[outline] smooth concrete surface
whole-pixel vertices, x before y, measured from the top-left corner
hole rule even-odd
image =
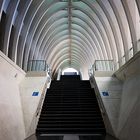
[[[111,77],[114,73],[114,71],[94,71],[94,76],[97,77]]]
[[[22,108],[21,103],[19,88],[19,83],[23,80],[25,76],[25,72],[22,70],[17,66],[7,57],[2,53],[0,51],[0,113],[0,140],[23,140],[25,137],[25,129],[24,125]]]
[[[120,111],[119,121],[118,128],[118,136],[120,140],[139,140],[140,138],[140,52],[139,52],[130,60],[122,67],[118,70],[115,74],[118,78],[124,82],[123,87],[121,100]]]
[[[133,57],[125,64],[117,71],[114,73],[117,78],[123,81],[124,81],[129,78],[132,77],[139,75],[140,75],[140,52],[139,52]]]
[[[132,77],[126,80],[124,83],[122,95],[121,102],[120,115],[119,120],[118,133],[118,137],[122,140],[139,140],[140,138],[140,75],[138,76]]]
[[[105,109],[103,101],[100,95],[100,92],[96,81],[94,76],[92,75],[90,75],[90,79],[91,87],[94,88],[96,95],[97,100],[99,105],[102,116],[104,121],[107,133],[112,134],[110,135],[115,136],[112,126],[112,125],[109,119],[106,109]]]
[[[62,70],[60,69],[59,68],[57,76],[57,80],[60,80],[62,74]]]
[[[36,126],[38,121],[38,118],[37,113],[39,116],[39,112],[37,111],[41,110],[41,106],[45,96],[47,87],[47,76],[35,77],[34,75],[33,77],[29,76],[30,77],[25,77],[25,79],[21,82],[20,87],[21,98],[23,111],[24,117],[25,129],[26,137],[28,137],[33,134],[35,133]],[[33,92],[37,92],[39,93],[38,96],[33,96]]]
[[[81,69],[80,70],[81,76],[81,80],[89,80],[88,69],[87,70],[88,66],[86,65]]]
[[[29,71],[26,73],[26,77],[43,77],[48,76],[48,75],[47,71]]]
[[[140,87],[140,52],[139,52],[123,66],[116,72],[115,71],[114,76],[117,78],[111,77],[109,78],[101,76],[102,77],[95,77],[102,100],[106,109],[107,114],[111,123],[116,136],[119,140],[139,140],[140,138],[140,101],[140,93],[139,95]],[[109,95],[110,96],[103,96],[102,93],[104,91],[108,91]]]
[[[29,71],[26,73],[26,77],[47,77],[47,88],[49,88],[51,83],[51,78],[47,71]]]
[[[106,112],[108,116],[112,128],[114,133],[112,133],[110,129],[107,126],[106,129],[107,127],[107,132],[111,134],[111,135],[115,135],[116,137],[117,133],[118,122],[120,107],[121,100],[122,88],[122,82],[120,81],[114,77],[103,77],[103,74],[101,77],[97,76],[99,77],[95,76],[95,78],[96,84],[98,88],[100,95],[101,98]],[[105,91],[106,92],[108,93],[108,96],[103,95]],[[95,85],[95,83],[91,83],[91,86],[94,87]],[[106,125],[108,125],[108,121],[107,123],[105,122]]]
[[[112,125],[113,130],[116,136],[116,132],[117,128],[120,108],[121,99],[122,89],[122,83],[118,80],[116,78],[110,77],[95,77],[100,93],[100,95],[104,104],[104,106],[108,115],[110,121]],[[104,92],[108,92],[108,96],[104,96],[103,93]]]

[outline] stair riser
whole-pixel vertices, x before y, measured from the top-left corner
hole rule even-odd
[[[96,96],[93,88],[92,90],[89,81],[80,81],[80,76],[71,76],[73,77],[67,76],[62,76],[60,81],[52,81],[52,83],[50,87],[51,88],[47,90],[47,93],[44,102],[39,120],[39,122],[36,130],[37,134],[97,134],[104,135],[105,133],[105,129],[103,121],[101,114],[96,97]]]

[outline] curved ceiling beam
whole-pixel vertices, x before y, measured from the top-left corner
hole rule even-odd
[[[69,59],[69,54],[67,53],[68,54],[61,55],[57,60],[52,66],[52,69],[56,69],[56,67],[63,59],[64,61],[64,57],[65,58]],[[86,63],[84,59],[81,59],[80,55],[77,55],[77,52],[76,54],[74,53],[73,57],[74,59],[72,60],[77,60],[77,63],[80,59],[81,61],[78,63],[81,65],[85,64],[83,65],[87,64]]]
[[[58,28],[60,28],[59,25]],[[55,29],[56,29],[56,28],[55,27]],[[59,30],[59,32],[60,32],[60,31]],[[51,38],[51,37],[50,36],[50,38]],[[45,40],[46,40],[46,39],[45,38]],[[45,43],[44,42],[44,44],[45,44]],[[47,43],[46,42],[46,44],[47,44]]]
[[[86,42],[83,42],[83,40],[76,36],[75,35],[76,39],[77,40],[83,43],[80,44],[84,44]],[[47,53],[49,54],[54,51],[53,48]],[[74,39],[72,35],[72,39],[76,40],[75,39],[75,37]],[[55,46],[58,44],[56,43],[57,44],[53,46]],[[48,58],[45,59],[48,60]],[[86,43],[85,45],[87,45]],[[82,46],[81,45],[81,47],[82,47]],[[89,51],[90,51],[90,50],[89,49]],[[92,53],[91,54],[92,56]],[[81,55],[82,55],[82,54],[81,53]],[[47,56],[47,55],[46,54],[46,56]],[[88,56],[89,56],[89,55],[88,54]]]
[[[107,3],[103,3],[102,0],[98,0],[97,2],[100,6],[106,16],[106,17],[108,20],[114,36],[117,48],[118,58],[118,59],[120,58],[124,55],[124,51],[122,38],[119,26],[117,22],[117,20],[110,5]],[[120,62],[119,61],[119,66],[121,66]]]
[[[69,65],[69,59],[65,59],[64,61],[60,63],[54,71],[53,73],[55,73],[52,75],[55,75],[60,67],[62,69],[65,67]],[[77,64],[74,60],[71,65],[73,68],[78,69],[79,69],[80,66],[78,65]]]
[[[57,50],[60,49],[65,48],[63,47],[65,47],[65,44],[66,44],[67,46],[67,42],[65,43],[63,44],[61,44],[61,48],[60,47],[58,44],[58,48],[58,49],[57,48],[54,48],[56,49],[50,52],[56,52],[54,51],[58,52],[60,50]],[[81,54],[80,52],[81,59],[83,59],[82,57],[86,57],[84,59],[87,60],[87,57],[89,55],[85,56],[81,55]],[[48,61],[50,59],[47,59],[47,62],[50,64],[52,61]],[[55,55],[55,53],[48,55],[51,56],[53,56],[53,54]],[[77,48],[77,50],[78,50],[78,49]],[[87,62],[88,62],[89,61],[87,61]]]
[[[96,37],[95,36],[95,35],[92,30],[84,21],[80,19],[75,17],[75,18],[72,19],[72,24],[75,24],[81,26],[81,28],[82,28],[86,31],[84,32],[88,32],[91,38],[91,41],[92,39],[95,44],[96,49],[100,52],[101,52],[101,59],[106,58],[105,52],[104,54],[103,51],[102,44],[101,47]]]
[[[55,40],[59,37],[56,37],[56,39],[52,38],[54,40]],[[58,26],[58,28],[59,28],[59,27]],[[59,32],[60,34],[60,31]],[[51,38],[51,37],[50,36],[50,38]],[[44,42],[44,44],[45,44],[45,43]],[[44,48],[45,48],[45,47],[44,46]],[[43,50],[43,52],[44,52],[44,51]]]
[[[27,0],[26,2],[24,1],[20,1],[20,5],[19,3],[20,8],[17,9],[19,9],[18,12],[17,18],[15,20],[15,25],[13,25],[17,28],[16,29],[14,33],[13,43],[12,50],[11,58],[16,64],[17,62],[17,57],[18,49],[17,51],[18,45],[18,43],[22,27],[24,23],[23,22],[28,11],[30,6],[31,6],[33,0]]]
[[[52,65],[55,60],[56,62],[57,56],[58,58],[60,54],[61,55],[65,53],[64,51],[67,49],[68,52],[69,47],[67,42],[62,45],[57,49],[53,50],[51,54],[50,53],[49,57],[47,61],[50,65],[51,67],[51,63]],[[86,47],[81,47],[81,44],[80,44],[73,42],[72,42],[71,46],[72,44],[72,50],[73,48],[76,49],[78,52],[78,49],[80,54],[85,54],[82,56],[87,56],[90,54],[86,51],[88,50],[84,48]],[[87,59],[88,63],[89,62],[92,60],[88,58],[90,57],[88,57],[84,59]]]
[[[108,57],[108,53],[105,46],[104,40],[101,35],[98,29],[92,20],[85,14],[81,11],[75,10],[73,13],[74,18],[77,18],[81,20],[85,23],[90,27],[94,34],[94,38],[96,38],[93,40],[98,40],[98,42],[100,45],[104,53],[104,58],[107,59]]]
[[[46,17],[47,20],[47,17],[53,15],[54,13],[59,11],[65,8],[66,6],[67,8],[67,3],[59,3],[61,2],[55,3],[57,2],[53,1],[52,2],[48,4],[47,2],[46,5],[44,3],[43,8],[40,8],[40,11],[38,11],[35,17],[33,23],[32,21],[31,26],[28,31],[29,31],[29,34],[26,35],[23,42],[22,42],[21,46],[23,49],[24,54],[23,55],[24,59],[23,57],[24,63],[24,68],[26,71],[27,67],[26,64],[28,63],[28,59],[30,47],[31,43],[32,43],[33,37],[37,28],[37,27],[41,21],[42,19]],[[26,47],[27,45],[29,47]],[[26,42],[26,46],[25,45]]]
[[[4,8],[4,6],[6,2],[6,0],[1,0],[0,3],[0,22],[1,20],[2,12]]]
[[[123,0],[121,0],[123,7],[124,8],[128,23],[131,35],[132,41],[132,45],[130,48],[133,47],[134,50],[133,51],[134,54],[136,54],[138,50],[137,45],[137,41],[138,41],[140,36],[138,36],[138,26],[140,29],[139,16],[139,15],[136,3],[134,2],[136,1],[128,1],[130,2]]]
[[[45,56],[49,56],[47,54],[50,54],[52,52],[52,49],[51,48],[53,47],[48,47],[48,48],[46,48],[47,49],[47,53],[45,54]],[[55,37],[53,38],[54,41],[50,41],[54,43],[57,41],[57,38],[59,38],[59,37]],[[84,38],[85,42],[82,41],[85,44],[85,46],[87,46],[87,44],[85,44],[86,40]],[[65,31],[59,32],[59,34]],[[55,45],[51,45],[51,46],[55,46]],[[67,33],[65,35],[67,35]],[[58,36],[58,34],[56,36]],[[45,51],[43,51],[44,53]],[[89,44],[89,45],[91,45]],[[87,48],[89,48],[87,47]],[[63,34],[64,35],[64,34]],[[72,35],[73,36],[73,35]],[[81,37],[80,37],[81,38]],[[51,49],[51,50],[50,49]],[[43,55],[43,54],[42,54]]]
[[[67,20],[68,21],[66,17],[67,15],[68,17],[68,13],[66,11],[62,10],[58,12],[51,16],[48,20],[43,22],[43,20],[41,24],[42,25],[39,25],[34,37],[33,45],[32,43],[31,46],[32,48],[31,49],[29,58],[32,60],[34,56],[35,57],[38,56],[39,51],[41,46],[41,42],[44,40],[45,36],[47,36],[48,35],[50,31],[52,31],[58,27],[64,24],[66,24]]]
[[[52,67],[59,57],[63,55],[61,54],[67,54],[69,51],[69,47],[67,43],[64,45],[62,45],[64,46],[59,49],[61,50],[57,50],[59,51],[53,55],[50,59],[51,60],[46,62],[49,63],[50,67],[52,68]]]
[[[81,11],[86,15],[93,21],[95,25],[98,29],[98,31],[99,31],[101,36],[102,36],[103,39],[104,37],[104,43],[107,45],[105,45],[107,50],[109,59],[112,59],[112,54],[110,46],[111,45],[109,41],[109,39],[107,35],[106,31],[102,23],[98,18],[96,19],[93,17],[94,13],[91,9],[90,12],[88,8],[88,10],[84,9],[81,8],[80,5],[76,4],[78,5],[74,5],[73,7],[80,11]]]
[[[11,32],[14,19],[16,15],[18,5],[20,1],[21,0],[13,0],[15,1],[10,1],[6,10],[6,12],[9,18],[7,18],[6,25],[5,26],[4,41],[3,46],[3,50],[2,50],[5,54],[6,55],[8,56],[9,44],[10,40],[10,36]]]
[[[68,25],[65,23],[68,21],[64,20],[61,20],[60,24],[59,22],[57,22],[58,24],[57,25],[59,26],[54,26],[48,30],[50,31],[45,33],[47,34],[44,36],[47,36],[43,39],[42,46],[38,47],[40,46],[36,47],[38,48],[38,54],[37,51],[36,52],[35,50],[36,54],[32,54],[32,57],[28,57],[31,59],[33,59],[33,57],[34,55],[34,59],[36,57],[37,58],[38,57],[40,52],[42,52],[45,47],[47,44],[48,42],[49,44],[52,40],[53,39],[55,38],[53,37],[62,31],[64,31],[68,29]],[[54,28],[56,29],[53,29]]]
[[[71,28],[73,33],[74,30],[75,33],[78,32],[76,33],[83,37],[87,39],[88,40],[89,40],[90,45],[91,43],[91,47],[90,47],[93,53],[94,52],[96,53],[93,55],[97,54],[97,55],[102,57],[102,59],[103,57],[104,59],[102,50],[99,49],[98,50],[94,41],[91,37],[93,36],[90,34],[83,28],[79,25],[77,24],[72,24],[72,28]],[[102,55],[99,55],[100,54]]]
[[[98,18],[102,25],[105,30],[110,46],[111,52],[113,56],[116,60],[114,61],[118,60],[118,56],[117,52],[116,45],[113,33],[110,26],[109,21],[108,22],[107,18],[103,18],[105,17],[104,13],[100,8],[100,12],[99,9],[100,7],[97,2],[93,1],[85,0],[87,1],[83,0],[82,0],[87,6],[88,7],[89,7],[88,11],[90,12],[89,9],[92,9],[93,13],[94,13],[93,16],[94,18],[96,14],[96,19],[98,16]],[[86,7],[85,9],[87,9]]]
[[[130,44],[129,45],[128,38],[130,38],[130,42],[131,42],[131,38],[127,36],[130,36],[130,33],[129,28],[126,28],[130,26],[127,26],[128,24],[127,20],[126,22],[126,17],[121,15],[124,14],[124,10],[122,6],[121,8],[121,4],[120,1],[117,1],[119,5],[118,4],[119,8],[118,8],[116,3],[114,2],[116,1],[108,0],[109,3],[112,8],[112,10],[113,10],[117,20],[121,33],[123,42],[124,50],[125,54],[128,54],[128,50],[130,50],[128,48]],[[129,60],[129,56],[127,55],[125,55],[125,61]],[[120,12],[121,10],[121,14]]]
[[[78,63],[79,59],[78,59],[74,57],[75,58],[70,61],[72,61],[70,65],[69,60],[69,58],[67,58],[68,61],[67,66],[68,64],[69,68],[70,66],[71,68],[74,61],[78,69],[82,68],[83,64]],[[59,68],[62,63],[63,65],[63,63],[65,59],[62,58],[62,59],[63,60],[58,63],[57,64],[55,67],[54,66],[52,71],[57,71]],[[88,65],[84,64],[85,67],[88,67],[86,66]]]
[[[59,33],[52,32],[51,36],[50,36],[50,40],[45,40],[49,42],[49,44],[44,44],[44,47],[43,48],[45,48],[46,50],[49,48],[45,46],[48,45],[48,46],[51,45],[55,41],[55,38],[53,36],[55,36],[56,38],[59,38],[59,36],[63,36],[63,35],[68,34],[68,31],[67,28],[65,28],[66,29]],[[41,56],[46,56],[44,54],[46,52],[44,50],[41,50],[40,54],[43,54]],[[24,69],[26,69],[27,68],[27,63],[25,61],[24,64],[26,64],[24,65]],[[26,59],[23,60],[26,60],[28,62],[28,57],[26,57]],[[51,37],[52,37],[52,38]],[[52,40],[53,39],[53,40]],[[37,58],[38,59],[38,58]]]
[[[57,51],[57,55],[56,53],[52,58],[54,58],[49,60],[51,60],[49,64],[50,64],[50,66],[54,65],[52,64],[55,63],[60,56],[62,56],[62,54],[66,54],[67,53],[68,55],[69,51],[69,47],[68,44],[64,44],[64,46],[60,48],[59,47],[60,51]],[[85,57],[89,54],[86,54],[84,53],[86,52],[82,52],[84,51],[79,47],[79,49],[77,45],[75,48],[73,48],[73,43],[72,45],[72,52],[74,50],[74,53],[78,54],[76,55],[78,56],[81,58],[80,59],[84,61],[85,59],[86,63],[89,63],[91,61],[87,58]],[[82,55],[81,54],[84,54],[86,55]],[[79,53],[81,55],[80,56],[79,55]]]
[[[84,48],[84,46],[81,46],[83,45],[78,43],[80,42],[77,43],[81,48]],[[88,57],[90,56],[88,55],[85,56],[87,60],[88,59],[90,59]],[[49,56],[51,56],[56,53],[52,53],[54,54],[50,54]],[[76,41],[75,40],[75,42],[76,42]],[[62,44],[61,43],[61,45],[62,45]],[[85,49],[83,49],[83,50],[84,50]],[[53,49],[53,51],[54,51],[54,50]],[[52,52],[52,51],[51,50],[51,52]],[[56,52],[57,52],[57,51],[56,50]],[[82,54],[81,55],[82,57]],[[48,59],[47,58],[47,60],[48,60]],[[88,60],[88,61],[89,61],[90,60]],[[50,62],[51,62],[51,61],[50,60]],[[49,62],[48,61],[48,63],[49,63]]]
[[[37,44],[36,45],[38,49],[36,51],[35,49],[35,54],[32,55],[37,58],[40,54],[38,53],[42,52],[43,48],[44,49],[46,42],[49,36],[49,39],[51,34],[49,34],[54,32],[54,31],[59,29],[59,26],[61,29],[61,26],[66,26],[63,24],[67,24],[67,19],[63,17],[60,17],[59,20],[56,20],[52,22],[54,23],[49,23],[51,26],[46,25],[45,30],[44,28],[43,32],[37,41]],[[53,31],[50,32],[49,29],[52,29],[52,26],[54,28]],[[31,58],[33,58],[32,56]],[[59,25],[60,24],[62,25]]]
[[[55,71],[57,72],[59,68],[63,69],[68,66],[70,67],[68,64],[69,64],[69,60],[67,60],[67,65],[65,62],[62,63],[58,65],[58,66]],[[73,68],[77,68],[78,72],[79,71],[83,68],[83,64],[82,66],[76,65],[78,64],[74,61],[73,60],[71,66]],[[84,66],[87,67],[87,65]]]
[[[26,0],[26,2],[23,0],[15,0],[14,2],[11,0],[0,0],[0,19],[5,22],[5,27],[2,32],[3,36],[4,46],[2,44],[0,49],[10,58],[26,71],[28,61],[32,59],[41,59],[45,60],[53,67],[53,71],[56,73],[60,66],[61,68],[69,66],[71,64],[79,69],[81,68],[84,72],[93,63],[95,59],[114,59],[120,66],[132,57],[133,54],[130,54],[130,52],[134,51],[134,55],[138,50],[138,44],[140,39],[140,35],[139,31],[140,25],[139,21],[140,13],[140,4],[139,0],[126,1],[122,0],[100,0],[96,1],[90,0],[82,0],[74,2],[75,1],[71,0],[71,6],[69,6],[69,0],[64,1],[58,0],[51,0],[53,1],[45,0]],[[1,17],[3,9],[5,14]],[[0,42],[2,39],[0,36]],[[70,13],[69,8],[71,11]]]
[[[23,22],[24,22],[24,23],[21,29],[20,33],[22,36],[23,37],[19,38],[18,43],[18,48],[17,52],[18,50],[17,60],[17,64],[22,68],[23,61],[22,57],[23,58],[24,51],[24,47],[23,46],[25,45],[25,41],[29,32],[29,30],[34,19],[36,15],[36,14],[42,5],[43,5],[44,1],[39,1],[38,3],[34,1],[33,2],[35,3],[32,3],[28,10],[27,14],[26,15]]]
[[[50,39],[48,43],[46,39],[46,42],[43,44],[46,46],[44,46],[42,51],[40,52],[41,56],[46,57],[47,59],[48,56],[47,55],[51,48],[54,48],[51,46],[56,46],[57,45],[56,42],[59,43],[58,40],[61,38],[59,37],[68,36],[69,31],[67,30],[69,29],[64,29],[66,30],[63,30],[56,34],[52,34],[50,37]],[[51,37],[52,35],[52,39]]]
[[[69,60],[69,54],[66,54],[64,55],[59,58],[58,59],[56,63],[52,66],[52,71],[54,71],[60,67],[57,67],[65,61],[65,60]],[[82,61],[79,62],[79,59],[76,55],[73,60],[72,58],[72,61],[76,61],[74,62],[80,67],[83,65],[87,64]],[[69,63],[69,65],[70,65],[70,64]]]
[[[54,70],[53,71],[54,73],[58,73],[57,72],[59,68],[63,68],[62,67],[65,63],[66,62],[67,62],[67,66],[71,67],[75,66],[78,70],[81,66],[82,65],[78,65],[80,64],[75,60],[71,60],[72,62],[71,61],[71,66],[69,64],[69,59],[66,59],[64,60],[58,64]]]
[[[58,25],[58,27],[59,27],[59,26]],[[91,35],[90,34],[90,36],[91,36]]]

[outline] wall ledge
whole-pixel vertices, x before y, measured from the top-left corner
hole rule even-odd
[[[94,76],[97,77],[111,77],[114,73],[114,71],[94,71]]]
[[[127,62],[114,73],[115,76],[121,80],[123,80],[123,81],[130,77],[138,75],[140,75],[140,52],[139,52],[136,54]]]
[[[48,76],[48,75],[47,71],[29,71],[26,73],[26,77],[44,77]]]
[[[4,59],[5,61],[11,65],[16,69],[21,72],[21,73],[25,75],[27,73],[25,71],[21,69],[18,65],[9,58],[1,51],[0,52],[0,57]]]

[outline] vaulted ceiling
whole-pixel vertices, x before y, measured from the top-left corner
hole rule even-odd
[[[46,60],[53,72],[57,72],[59,68],[63,69],[67,67],[72,67],[78,70],[87,71],[91,66],[95,60],[114,60],[117,68],[118,68],[131,58],[135,54],[140,50],[140,0],[13,0],[0,0],[0,18],[1,22],[0,31],[0,50],[3,52],[18,65],[26,71],[29,60]]]

